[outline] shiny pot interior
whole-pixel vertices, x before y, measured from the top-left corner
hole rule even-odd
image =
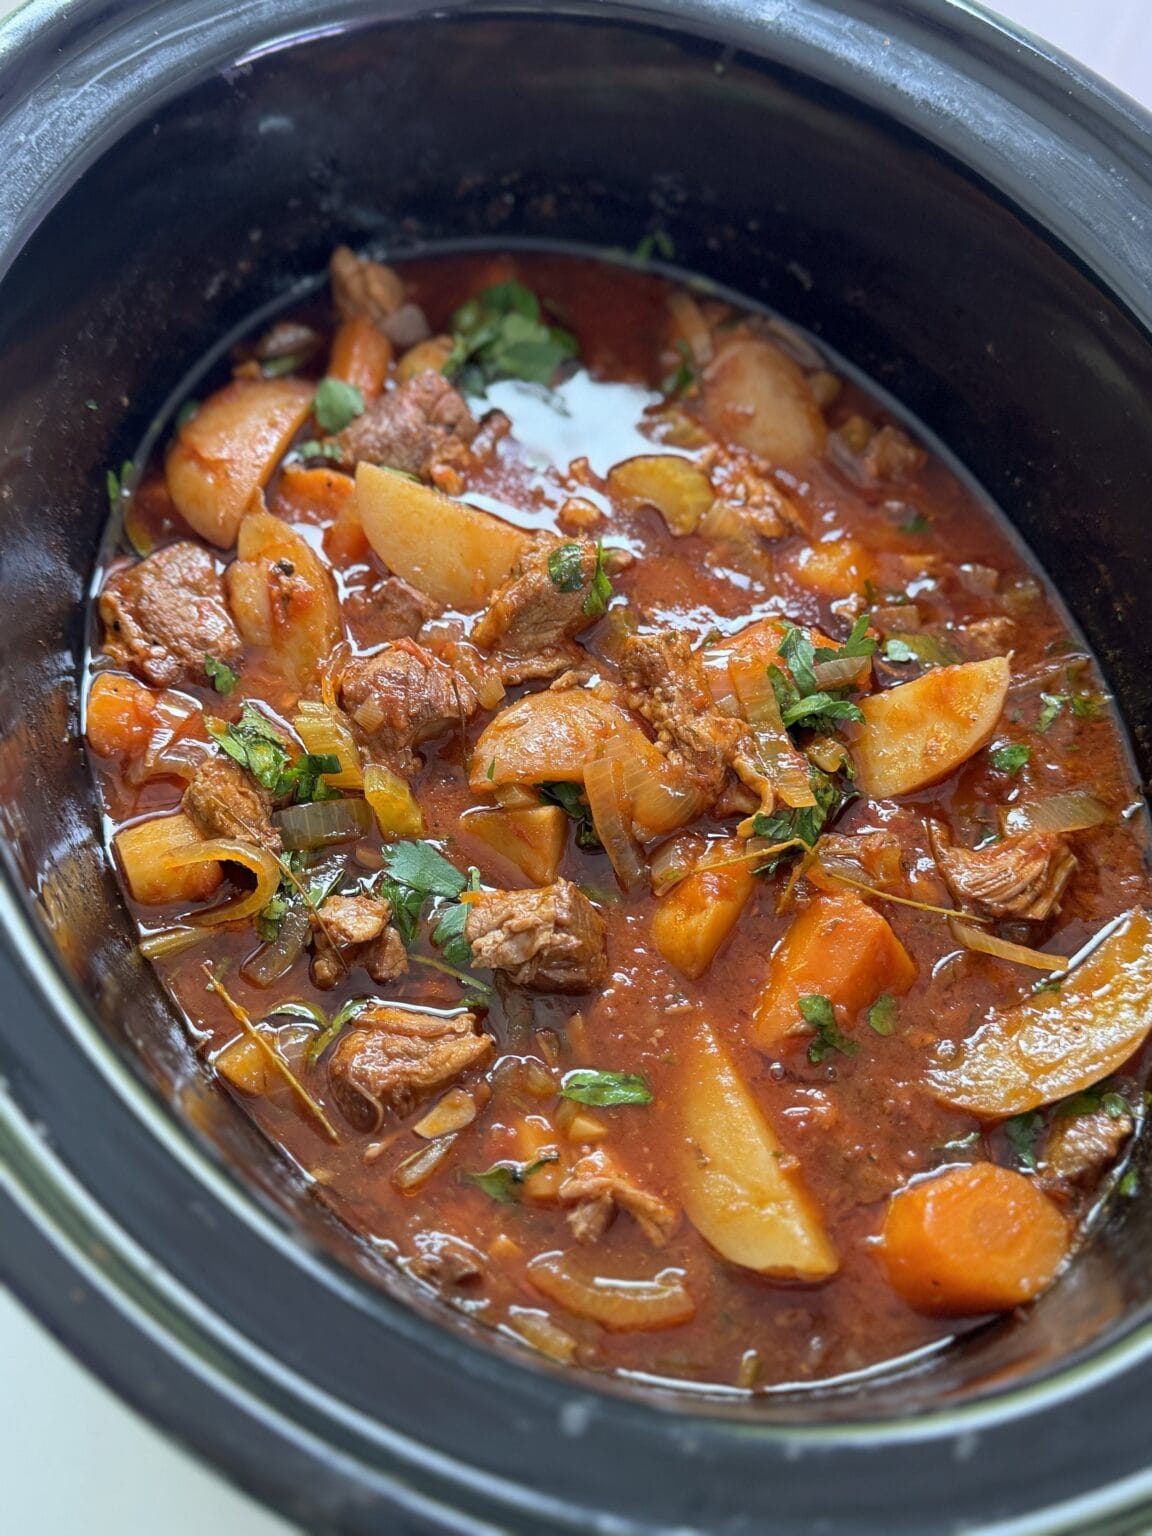
[[[657,225],[675,240],[677,263],[766,302],[828,340],[934,428],[1002,507],[1066,596],[1127,716],[1142,779],[1152,768],[1152,686],[1142,622],[1152,584],[1152,349],[1147,326],[1150,185],[1147,129],[1082,81],[1064,72],[942,0],[893,19],[882,5],[711,6],[448,7],[240,3],[225,17],[187,0],[119,19],[88,3],[31,15],[17,56],[0,55],[11,108],[0,124],[0,157],[15,167],[0,201],[0,798],[8,940],[0,1054],[12,1235],[0,1264],[72,1344],[128,1393],[309,1527],[366,1531],[387,1507],[401,1530],[593,1530],[921,1531],[946,1478],[952,1515],[970,1527],[1068,1500],[1142,1471],[1139,1404],[1152,1396],[1144,1333],[1152,1308],[1152,1204],[1134,1199],[1109,1216],[1070,1276],[1022,1321],[994,1326],[932,1362],[845,1388],[745,1400],[649,1394],[596,1378],[566,1378],[416,1296],[345,1234],[232,1105],[209,1088],[150,971],[141,965],[100,844],[98,811],[74,731],[87,593],[106,515],[105,470],[131,454],[160,406],[211,338],[320,270],[337,239],[397,251],[459,239],[629,248]],[[83,1321],[54,1300],[60,1263],[93,1290]],[[57,125],[29,147],[35,105]],[[1124,1391],[1125,1415],[1106,1413],[1112,1391]]]

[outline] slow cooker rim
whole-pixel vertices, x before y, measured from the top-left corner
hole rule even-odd
[[[921,1434],[963,1432],[975,1424],[990,1425],[1013,1415],[1008,1405],[1022,1403],[1033,1391],[1052,1401],[1054,1386],[1067,1379],[1069,1393],[1080,1393],[1086,1386],[1114,1376],[1146,1353],[1152,1330],[1138,1329],[1139,1347],[1131,1334],[1085,1362],[1076,1363],[1036,1383],[953,1410],[941,1420],[925,1418],[914,1422]],[[13,934],[25,948],[21,961],[44,1001],[59,1016],[74,1011],[73,1032],[79,1031],[89,1049],[102,1043],[80,1000],[70,992],[57,970],[41,933],[30,921],[10,870],[6,868],[4,885],[0,888],[0,922],[10,942]],[[1152,163],[1147,146],[1148,120],[1124,98],[1054,52],[1043,49],[990,16],[997,47],[1022,50],[1054,71],[1050,83],[1060,82],[1064,92],[1071,78],[1085,94],[1076,102],[1087,114],[1102,110],[1112,115],[1112,129],[1128,139],[1134,160],[1143,160],[1147,176]],[[55,29],[94,7],[89,0],[77,0],[62,9],[43,0],[30,0],[0,31],[0,84],[14,55],[6,46],[9,28],[19,22],[16,39],[45,41]],[[703,29],[735,11],[738,20],[745,10],[706,3],[663,5],[653,0],[635,6],[598,8],[596,14],[640,19],[674,28],[689,13]],[[784,1428],[763,1425],[763,1433],[790,1441],[809,1437],[842,1442],[858,1438],[888,1438],[899,1425],[891,1420],[873,1424]],[[92,1065],[117,1083],[120,1098],[149,1106],[149,1115],[160,1115],[158,1103],[148,1099],[147,1090],[106,1047],[92,1055]],[[979,23],[981,43],[992,50],[986,24],[974,7],[931,0],[909,10],[951,21],[959,15],[961,28]],[[183,1126],[172,1116],[165,1127],[180,1144],[181,1156],[220,1180],[223,1176]],[[0,1099],[10,1131],[30,1150],[45,1150],[25,1116],[9,1100]],[[430,1337],[445,1331],[409,1312],[405,1318]],[[241,1194],[271,1233],[270,1217],[236,1184],[231,1192]],[[659,1404],[627,1404],[611,1399],[624,1410],[661,1411]],[[1103,1378],[1089,1368],[1086,1377],[1078,1374],[1083,1368],[1096,1366],[1107,1361]],[[536,10],[513,5],[491,8],[497,10]],[[677,1414],[691,1416],[693,1408],[678,1405]],[[493,1355],[496,1371],[509,1368]]]

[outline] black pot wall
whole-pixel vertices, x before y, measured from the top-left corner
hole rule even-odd
[[[628,1401],[617,1388],[532,1367],[405,1291],[347,1238],[234,1110],[207,1088],[152,976],[133,957],[128,924],[99,851],[98,817],[74,730],[85,601],[105,516],[104,470],[132,453],[156,409],[215,335],[321,268],[337,239],[404,250],[447,239],[626,246],[657,225],[675,239],[678,263],[767,302],[826,338],[934,427],[1001,504],[1059,585],[1098,653],[1131,723],[1142,775],[1152,765],[1152,688],[1142,624],[1152,584],[1152,352],[1147,333],[1150,192],[1147,129],[1084,82],[943,3],[727,9],[707,4],[468,9],[434,17],[418,5],[240,4],[226,17],[186,0],[126,17],[78,2],[0,61],[0,160],[11,167],[0,195],[0,783],[10,938],[35,986],[13,970],[0,1028],[0,1143],[14,1203],[0,1206],[0,1266],[85,1358],[237,1475],[316,1529],[409,1531],[476,1530],[475,1516],[517,1531],[915,1532],[1007,1518],[1143,1472],[1151,1369],[1144,1363],[1151,1211],[1140,1201],[1110,1220],[1075,1273],[1022,1324],[989,1331],[931,1366],[845,1392],[745,1404]],[[36,94],[55,125],[46,145],[27,145]],[[337,31],[261,52],[254,44],[324,25]],[[77,1316],[63,1300],[79,1269],[93,1298]],[[1121,1371],[1127,1410],[1111,1414],[1108,1379]],[[932,1500],[950,1487],[947,1521]]]

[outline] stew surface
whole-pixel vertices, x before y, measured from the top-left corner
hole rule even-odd
[[[1033,1299],[1058,1277],[1103,1196],[1132,1194],[1124,1156],[1143,1115],[1142,1046],[1152,1024],[1152,935],[1145,817],[1114,708],[1043,579],[972,491],[892,413],[786,325],[645,271],[575,257],[474,254],[381,266],[339,249],[325,295],[233,351],[228,371],[180,411],[161,454],[109,485],[127,540],[103,578],[85,722],[91,759],[112,827],[110,847],[142,938],[209,1068],[354,1229],[451,1302],[561,1362],[747,1389],[824,1380],[925,1348]]]

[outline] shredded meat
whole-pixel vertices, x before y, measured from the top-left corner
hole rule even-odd
[[[568,1222],[577,1240],[584,1243],[597,1241],[607,1229],[619,1208],[634,1218],[648,1239],[656,1246],[664,1246],[678,1223],[678,1212],[660,1198],[640,1188],[615,1169],[603,1152],[597,1152],[580,1159],[559,1187],[558,1196],[562,1204],[569,1206]]]
[[[652,634],[629,636],[621,651],[620,668],[628,705],[653,725],[659,746],[683,759],[692,769],[702,789],[714,800],[724,788],[728,766],[735,761],[748,737],[745,723],[722,715],[715,709],[703,668],[682,632],[662,631]]]
[[[99,599],[100,616],[106,628],[106,650],[155,686],[170,687],[189,679],[203,681],[205,656],[238,668],[242,657],[242,642],[225,602],[222,578],[214,557],[204,547],[182,540],[160,550],[131,567],[116,573],[107,581]]]
[[[388,902],[365,895],[331,895],[323,903],[318,910],[326,936],[340,948],[366,944],[379,937],[387,926],[391,914]]]
[[[475,1017],[470,1012],[448,1018],[384,1005],[359,1014],[355,1027],[338,1042],[329,1061],[329,1083],[335,1100],[346,1119],[360,1131],[376,1131],[389,1111],[402,1118],[423,1098],[451,1082],[490,1053],[496,1044],[491,1036],[477,1032]]]
[[[386,900],[363,894],[330,896],[320,905],[310,975],[315,986],[325,990],[337,984],[347,973],[353,963],[360,962],[375,981],[391,981],[407,970],[407,955],[398,933],[390,926],[391,908]]]
[[[362,460],[378,464],[440,484],[445,470],[462,475],[473,463],[471,447],[481,427],[464,399],[439,372],[427,369],[406,383],[381,395],[334,440],[339,447],[343,464],[349,468]]]
[[[947,828],[935,821],[929,824],[930,842],[938,867],[954,899],[992,917],[1043,920],[1055,910],[1078,862],[1060,835],[1031,832],[1010,835],[997,843],[975,850],[954,846]]]
[[[342,606],[342,612],[353,640],[361,650],[373,649],[387,642],[403,638],[414,638],[426,622],[436,616],[439,610],[429,597],[396,576],[386,576],[368,586],[349,589]]]
[[[423,1231],[413,1234],[413,1241],[418,1251],[405,1265],[409,1272],[439,1288],[457,1287],[482,1278],[484,1271],[484,1255],[470,1243],[452,1234],[438,1231]]]
[[[371,978],[378,983],[387,983],[406,973],[409,967],[406,950],[398,932],[394,927],[389,926],[372,942],[360,956],[360,962]]]
[[[386,750],[397,751],[412,747],[470,719],[480,706],[475,688],[463,674],[444,665],[430,653],[408,641],[390,645],[377,654],[352,661],[345,670],[340,683],[342,705],[357,726]]]
[[[405,302],[405,286],[398,274],[387,265],[357,257],[349,247],[341,245],[335,249],[330,260],[329,275],[334,305],[341,319],[346,321],[364,313],[381,327]]]
[[[562,662],[554,671],[573,665],[580,657],[567,642],[594,621],[584,610],[597,562],[597,547],[586,539],[537,543],[525,556],[516,572],[500,587],[474,625],[471,637],[476,644],[528,662],[552,655]],[[549,562],[554,559],[564,562],[557,566],[563,585],[554,580]],[[548,676],[551,672],[534,671],[526,675],[537,677]]]
[[[282,851],[281,837],[271,823],[272,796],[260,786],[231,758],[218,756],[207,759],[197,767],[183,795],[182,804],[184,810],[202,833],[209,837],[230,838],[252,843],[275,854]]]
[[[600,984],[607,975],[606,926],[602,915],[572,883],[562,880],[539,889],[485,892],[470,903],[464,931],[477,966],[505,972],[514,984],[535,990],[575,993],[589,990]]]

